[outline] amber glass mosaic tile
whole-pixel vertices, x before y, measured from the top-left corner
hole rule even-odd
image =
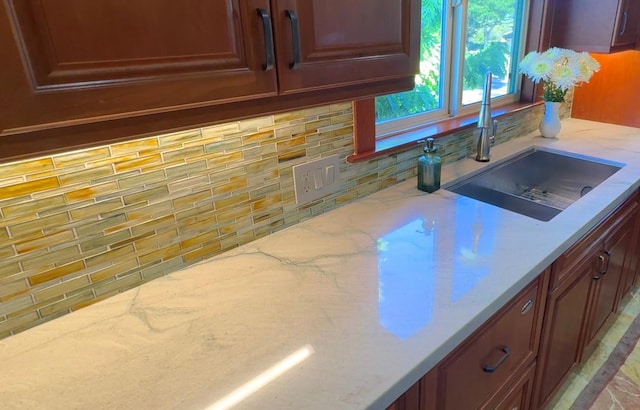
[[[63,282],[57,283],[53,285],[43,289],[35,292],[34,297],[37,302],[49,300],[53,297],[59,295],[63,295],[68,293],[82,288],[88,286],[91,282],[89,276],[80,276]]]
[[[195,140],[202,139],[202,134],[201,130],[197,129],[183,132],[179,132],[171,134],[168,134],[158,137],[159,145],[161,147],[168,147],[189,142]]]
[[[0,337],[8,337],[14,332],[24,329],[24,326],[37,323],[40,318],[37,312],[35,310],[26,314],[16,319],[4,321],[0,321]]]
[[[58,266],[77,261],[82,259],[79,247],[72,242],[61,248],[42,249],[37,252],[30,252],[18,258],[22,270],[27,276],[31,276],[39,274],[45,270]]]
[[[121,260],[128,260],[133,255],[135,255],[136,251],[131,243],[114,249],[110,249],[99,253],[93,256],[85,258],[84,260],[87,267],[96,266],[96,265],[100,266],[106,263],[113,264],[117,263]]]
[[[0,165],[0,175],[2,175],[2,179],[10,180],[13,177],[18,177],[22,178],[23,176],[44,171],[45,170],[52,170],[54,167],[52,158],[39,158],[41,159],[23,161],[18,168],[12,163]]]
[[[134,153],[143,153],[148,151],[157,149],[159,147],[158,138],[147,138],[138,140],[114,144],[109,147],[110,150],[113,156],[118,156],[123,154]]]
[[[0,302],[5,302],[15,298],[26,294],[29,288],[29,284],[25,279],[21,279],[10,282],[2,284],[0,288]]]
[[[5,218],[12,218],[27,215],[34,215],[38,212],[40,212],[44,209],[48,209],[57,208],[65,205],[65,201],[64,196],[60,195],[55,196],[38,200],[33,200],[13,205],[6,206],[2,208],[2,213]]]
[[[150,155],[141,157],[137,157],[133,156],[130,158],[127,157],[121,158],[113,164],[116,172],[123,172],[137,170],[144,171],[150,169],[155,166],[163,167],[162,159],[162,155],[158,153]]]
[[[48,316],[55,315],[59,317],[57,314],[63,312],[68,313],[71,308],[80,303],[88,301],[96,297],[92,290],[86,290],[80,294],[66,296],[61,300],[54,303],[48,304],[39,309],[40,316],[44,318]]]
[[[47,190],[52,188],[56,188],[60,186],[60,183],[56,177],[50,177],[32,181],[26,182],[0,187],[0,199],[7,199],[31,194]]]
[[[55,166],[60,169],[74,165],[80,164],[84,164],[102,159],[109,158],[110,152],[108,147],[100,147],[98,148],[76,151],[57,155],[52,158]]]

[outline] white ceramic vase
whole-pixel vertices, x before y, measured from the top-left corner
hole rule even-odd
[[[545,101],[545,106],[544,115],[539,127],[540,132],[543,137],[548,138],[556,138],[561,129],[561,125],[559,112],[562,102],[553,102]]]

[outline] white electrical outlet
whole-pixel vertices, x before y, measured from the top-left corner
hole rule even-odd
[[[338,154],[328,157],[298,165],[293,167],[294,181],[296,201],[297,205],[303,205],[335,192],[339,191],[339,159]]]

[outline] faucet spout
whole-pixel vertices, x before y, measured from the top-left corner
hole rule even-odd
[[[497,121],[492,121],[491,116],[491,91],[492,75],[490,71],[486,75],[478,123],[477,127],[481,129],[478,139],[476,158],[476,161],[485,162],[490,161],[490,148],[495,140],[495,135],[497,128]]]

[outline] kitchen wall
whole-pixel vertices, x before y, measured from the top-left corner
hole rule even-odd
[[[403,180],[415,178],[417,157],[422,153],[420,147],[357,164],[342,163],[340,169],[341,191],[305,206],[296,206],[291,166],[336,153],[343,159],[353,152],[352,105],[344,103],[273,115],[34,159],[0,165],[0,339],[92,304],[118,293],[345,204]],[[532,131],[538,127],[542,107],[538,106],[500,121],[498,143]],[[437,140],[445,163],[470,155],[473,150],[476,128]]]
[[[640,116],[637,108],[640,104],[640,51],[636,50],[608,54],[591,54],[601,65],[600,71],[594,74],[588,83],[576,88],[574,98],[572,117],[629,126],[640,127]]]

